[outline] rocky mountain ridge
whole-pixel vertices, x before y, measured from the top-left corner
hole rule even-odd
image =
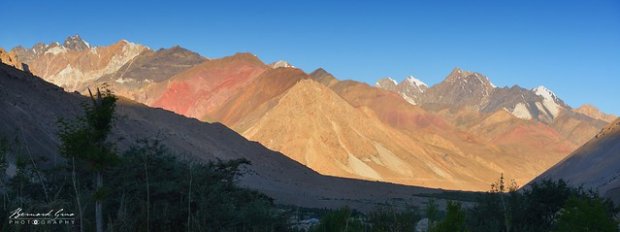
[[[248,138],[257,141],[271,149],[276,150],[322,174],[406,184],[465,190],[483,190],[502,173],[520,183],[525,183],[561,160],[572,151],[595,135],[606,123],[583,113],[573,111],[551,92],[543,88],[529,90],[516,86],[509,88],[498,88],[484,75],[455,68],[441,83],[430,87],[412,76],[399,83],[388,78],[374,87],[357,81],[339,80],[321,67],[309,74],[286,63],[267,65],[253,54],[241,53],[218,59],[208,59],[180,47],[152,51],[141,45],[132,46],[145,49],[129,60],[125,52],[128,41],[105,47],[93,47],[70,36],[68,45],[36,45],[25,59],[35,64],[35,73],[43,73],[64,65],[75,57],[92,58],[86,54],[94,50],[109,53],[90,61],[104,64],[115,63],[115,70],[98,77],[72,74],[65,77],[53,74],[41,77],[70,91],[77,90],[83,92],[85,88],[105,83],[120,95],[153,107],[161,108],[206,122],[219,122]],[[89,63],[70,62],[79,70],[90,70],[93,74],[101,71]],[[67,51],[56,54],[37,55],[60,46]]]

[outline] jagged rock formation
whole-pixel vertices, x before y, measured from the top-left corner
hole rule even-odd
[[[18,59],[14,53],[10,53],[5,50],[2,48],[0,48],[0,63],[3,63],[12,66],[21,70],[24,70],[23,64]]]
[[[122,40],[110,46],[98,47],[92,47],[78,36],[69,36],[63,44],[56,42],[49,44],[38,43],[30,49],[26,49],[22,47],[16,47],[11,51],[18,59],[27,64],[32,73],[60,86],[69,91],[81,90],[85,85],[89,85],[103,75],[114,73],[121,67],[130,61],[139,54],[148,49],[147,47]]]
[[[405,79],[399,83],[389,77],[381,79],[375,84],[376,87],[399,93],[406,101],[413,105],[417,105],[420,101],[421,97],[426,90],[428,90],[428,85],[412,76],[409,76]]]

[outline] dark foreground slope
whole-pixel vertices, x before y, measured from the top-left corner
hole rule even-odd
[[[160,109],[156,109],[121,98],[117,108],[118,119],[115,126],[113,139],[118,140],[121,151],[138,138],[158,138],[174,152],[191,159],[202,160],[245,158],[253,162],[239,182],[243,186],[258,190],[274,198],[277,203],[290,204],[307,207],[338,207],[346,205],[363,210],[368,210],[376,205],[394,200],[405,200],[412,204],[420,204],[424,202],[423,198],[412,196],[436,193],[441,191],[423,188],[323,176],[279,153],[269,150],[258,143],[249,141],[220,123],[205,123]],[[57,120],[61,118],[72,119],[82,111],[80,105],[88,99],[76,93],[67,93],[62,89],[39,78],[4,64],[0,64],[0,136],[7,138],[19,138],[32,154],[47,157],[48,163],[42,165],[58,165],[64,162],[58,155]]]
[[[549,179],[563,179],[576,186],[582,185],[586,188],[591,188],[599,192],[602,196],[610,198],[616,202],[620,202],[620,118],[616,120],[601,130],[602,131],[591,140],[575,151],[565,159],[557,164],[534,180]]]

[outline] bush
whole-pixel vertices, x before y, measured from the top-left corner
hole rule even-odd
[[[318,225],[310,231],[321,232],[355,232],[364,231],[364,226],[360,218],[358,216],[357,218],[353,216],[353,212],[347,207],[327,213],[320,220],[319,225]]]
[[[490,232],[514,231],[543,232],[557,230],[562,224],[571,223],[590,225],[594,222],[615,222],[613,217],[618,211],[611,201],[602,199],[594,192],[568,186],[563,180],[553,181],[549,179],[531,184],[528,188],[507,193],[500,191],[491,191],[481,198],[476,205],[468,211],[467,222],[468,228],[473,231]],[[579,215],[580,212],[591,212],[590,216],[579,219],[574,215]],[[584,208],[582,202],[588,202],[593,208]]]
[[[393,207],[379,207],[368,214],[367,219],[368,223],[373,227],[371,231],[382,232],[413,231],[417,222],[420,220],[420,217],[413,208],[407,208],[403,210],[400,210]]]
[[[579,198],[572,196],[574,197],[569,198],[560,214],[557,224],[557,227],[555,231],[570,232],[594,231],[601,232],[614,232],[618,230],[618,226],[607,208],[607,203],[598,197],[594,198]]]

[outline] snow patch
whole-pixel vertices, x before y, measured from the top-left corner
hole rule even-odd
[[[428,87],[428,85],[420,80],[416,78],[413,76],[408,76],[406,79],[406,81],[413,85],[420,87],[423,86]]]
[[[391,78],[392,77],[387,77],[387,79],[393,83],[395,84],[393,85],[398,85],[397,81]]]
[[[415,105],[417,104],[414,99],[410,97],[403,93],[401,93],[402,98],[408,102],[410,104]]]
[[[547,100],[555,101],[556,97],[555,93],[554,93],[550,90],[544,86],[539,86],[531,90],[535,93],[535,94],[540,96]]]
[[[395,80],[390,77],[386,77],[377,81],[375,84],[376,87],[382,88],[390,90],[398,85],[398,84]],[[394,85],[390,87],[388,83],[387,86],[383,86],[385,85],[381,83],[385,83],[385,81],[388,81],[392,83]]]
[[[63,54],[67,52],[67,49],[65,47],[61,46],[56,46],[47,50],[44,54],[51,54],[56,55]]]
[[[284,67],[285,68],[294,68],[296,67],[292,65],[286,61],[282,60],[278,60],[280,61],[277,61],[271,64],[270,66],[275,69],[276,68]]]

